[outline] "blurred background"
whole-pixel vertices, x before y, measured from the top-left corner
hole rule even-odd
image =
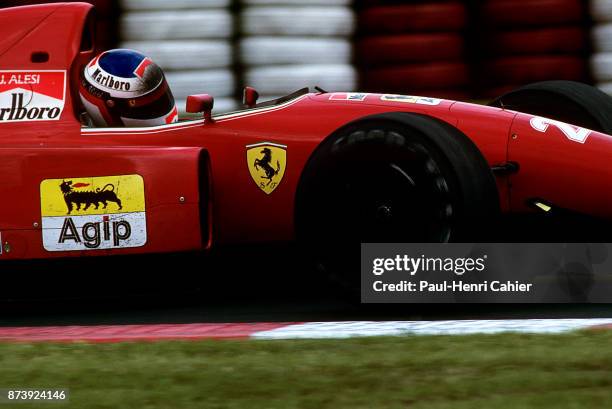
[[[329,91],[357,91],[413,94],[467,100],[486,100],[526,83],[552,79],[575,80],[594,84],[612,94],[612,0],[278,0],[91,0],[98,8],[98,42],[101,50],[116,47],[134,48],[150,56],[165,70],[180,109],[184,109],[184,100],[189,94],[206,92],[215,96],[215,111],[222,112],[238,108],[243,85],[256,87],[264,101],[303,87],[317,85]],[[31,4],[42,1],[4,0],[3,6]]]

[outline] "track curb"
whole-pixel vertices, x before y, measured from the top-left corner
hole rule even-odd
[[[330,322],[226,323],[161,324],[151,325],[114,325],[68,326],[14,327],[0,327],[0,342],[115,342],[181,340],[233,339],[339,339],[355,337],[388,336],[447,335],[488,334],[508,332],[519,333],[550,334],[589,329],[612,329],[612,319],[520,319],[516,320],[456,320],[434,321],[356,321]]]

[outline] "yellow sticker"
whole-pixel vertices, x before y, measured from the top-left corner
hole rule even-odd
[[[42,181],[40,186],[41,200],[41,212],[43,217],[52,216],[79,215],[91,215],[138,212],[145,211],[144,181],[140,175],[121,175],[118,176],[54,179],[47,179]]]
[[[247,165],[251,176],[258,187],[267,194],[271,193],[277,188],[284,176],[287,160],[286,146],[272,143],[265,142],[246,146],[247,150]]]
[[[51,179],[43,180],[40,185],[43,245],[47,251],[72,251],[114,249],[145,246],[147,239],[144,181],[140,175],[120,175],[116,176]]]

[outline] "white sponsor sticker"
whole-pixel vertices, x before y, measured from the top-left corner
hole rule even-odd
[[[329,100],[334,100],[353,101],[357,101],[361,102],[365,100],[368,95],[367,93],[334,93],[330,95]]]
[[[57,217],[44,217],[42,221],[43,233],[43,243],[46,251],[64,251],[87,250],[139,247],[144,245],[147,239],[146,224],[146,212],[135,212],[133,213],[116,213],[108,215],[96,215]]]
[[[424,105],[434,106],[438,105],[443,101],[440,99],[427,97],[406,95],[389,94],[381,95],[381,100],[384,101],[394,102],[409,103]]]
[[[34,71],[0,70],[0,123],[7,122],[19,122],[40,121],[59,120],[64,109],[66,88],[66,71]]]

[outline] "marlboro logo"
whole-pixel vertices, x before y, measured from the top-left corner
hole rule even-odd
[[[65,104],[65,71],[0,71],[0,123],[7,122],[40,121],[59,120]]]
[[[102,73],[100,68],[96,68],[93,73],[92,76],[96,82],[105,87],[117,90],[124,91],[130,91],[131,85],[128,81],[124,81],[118,78],[111,75],[105,75]]]
[[[0,121],[13,121],[36,120],[53,120],[58,119],[61,113],[61,108],[57,106],[45,106],[39,107],[33,106],[29,107],[24,105],[24,99],[25,93],[20,92],[11,94],[11,105],[7,108],[0,108]]]

